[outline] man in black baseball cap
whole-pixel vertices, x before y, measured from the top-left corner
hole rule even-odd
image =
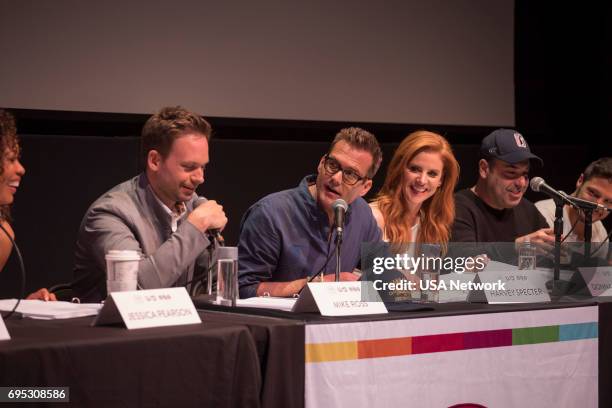
[[[456,216],[452,231],[452,242],[521,242],[527,239],[547,250],[554,246],[554,235],[545,220],[534,205],[523,197],[529,182],[528,175],[532,161],[543,166],[543,160],[532,153],[524,137],[517,131],[510,129],[497,129],[483,139],[480,150],[481,156],[478,165],[479,178],[472,188],[459,191],[455,194],[456,206]],[[495,253],[487,255],[504,262],[511,262],[505,257]]]
[[[481,153],[484,158],[493,158],[501,160],[508,163],[515,164],[527,160],[536,159],[540,165],[544,165],[541,158],[532,153],[526,141],[522,135],[516,131],[511,129],[497,129],[484,138],[481,145]]]

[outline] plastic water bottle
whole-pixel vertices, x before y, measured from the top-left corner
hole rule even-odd
[[[520,244],[518,252],[519,252],[518,261],[518,270],[536,270],[536,246],[527,239]]]

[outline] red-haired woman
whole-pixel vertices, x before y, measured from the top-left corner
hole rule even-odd
[[[444,253],[447,249],[451,226],[454,220],[455,210],[453,195],[459,174],[459,165],[447,140],[438,134],[421,130],[412,133],[403,140],[395,152],[390,162],[384,184],[374,201],[370,204],[375,218],[383,233],[383,238],[396,245],[431,243],[439,245]]]

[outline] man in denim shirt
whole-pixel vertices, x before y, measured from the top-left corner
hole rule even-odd
[[[299,292],[306,283],[308,277],[318,272],[333,255],[333,202],[341,197],[349,206],[345,219],[341,265],[341,280],[356,280],[359,276],[351,272],[359,265],[362,242],[380,242],[381,233],[363,196],[370,190],[373,178],[382,160],[382,152],[374,135],[360,128],[348,128],[340,131],[332,142],[329,152],[321,158],[318,167],[318,174],[305,177],[296,188],[268,195],[249,208],[242,220],[239,244],[239,281],[241,298],[265,295],[276,296],[291,296]],[[330,260],[323,272],[325,280],[334,280],[335,262]]]

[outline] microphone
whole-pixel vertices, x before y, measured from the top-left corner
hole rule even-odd
[[[590,209],[594,210],[599,209],[610,211],[610,209],[600,204],[571,196],[568,195],[562,191],[559,191],[546,184],[543,178],[539,177],[535,177],[531,179],[530,184],[531,189],[536,192],[541,192],[546,194],[553,198],[563,201],[573,206],[585,209]]]
[[[338,237],[341,237],[343,233],[344,222],[346,211],[348,210],[348,206],[345,200],[341,199],[338,199],[333,202],[332,207],[334,214],[334,225],[336,229]]]
[[[576,206],[586,209],[601,210],[612,211],[612,208],[610,208],[598,203],[586,200],[576,197],[569,195],[568,195],[562,191],[560,191],[561,193],[566,194],[567,198]]]
[[[222,247],[226,245],[224,239],[221,234],[219,229],[210,229],[206,232],[217,241],[218,245]],[[194,211],[198,206],[208,201],[209,200],[204,197],[199,197],[194,201],[193,206]]]
[[[555,199],[570,203],[566,194],[561,192],[554,189],[550,186],[546,184],[543,178],[539,177],[535,177],[530,180],[530,187],[532,191],[544,193]]]

